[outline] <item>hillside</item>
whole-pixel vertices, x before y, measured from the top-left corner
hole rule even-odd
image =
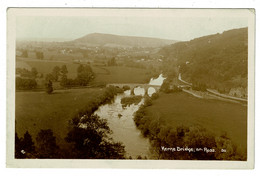
[[[159,47],[171,44],[176,43],[176,41],[170,40],[161,39],[153,38],[142,37],[124,36],[108,34],[94,33],[93,34],[89,34],[85,36],[72,41],[71,42],[82,44],[89,46],[99,46],[118,47]]]
[[[208,88],[216,89],[221,92],[240,97],[245,97],[247,93],[247,74],[248,52],[248,28],[242,28],[240,29],[235,29],[223,32],[222,34],[216,34],[197,38],[187,42],[181,42],[162,48],[159,52],[167,58],[171,60],[175,60],[180,66],[180,73],[182,73],[182,78],[196,85],[202,85]]]

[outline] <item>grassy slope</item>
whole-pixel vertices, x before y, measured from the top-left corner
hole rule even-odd
[[[57,138],[58,143],[63,143],[62,139],[67,135],[68,120],[72,119],[77,112],[78,111],[86,106],[95,99],[98,95],[102,93],[102,89],[70,89],[72,90],[60,91],[55,91],[53,94],[49,95],[44,92],[16,92],[16,118],[16,130],[19,136],[21,136],[28,130],[35,140],[35,138],[40,129],[52,129]]]
[[[147,107],[147,111],[148,115],[152,118],[160,118],[167,124],[173,127],[177,126],[178,124],[189,125],[195,124],[200,125],[206,128],[212,132],[218,135],[223,134],[223,132],[227,132],[228,135],[232,140],[238,146],[244,151],[246,151],[247,139],[247,107],[243,106],[239,104],[230,103],[216,100],[211,100],[199,99],[187,94],[182,92],[183,93],[165,94],[161,94],[159,98],[155,100],[152,106]]]

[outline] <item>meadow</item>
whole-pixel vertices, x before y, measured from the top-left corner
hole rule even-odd
[[[77,75],[77,69],[79,65],[80,64],[72,63],[74,62],[56,61],[43,60],[29,59],[17,59],[16,64],[16,68],[25,68],[30,70],[30,69],[34,67],[38,72],[43,74],[45,75],[51,73],[54,67],[57,66],[61,67],[62,65],[66,65],[68,72],[67,76],[72,79],[76,77]]]
[[[94,82],[111,83],[148,83],[152,75],[148,73],[146,69],[129,67],[119,66],[95,66],[91,65],[91,67],[96,77],[94,81]],[[40,60],[23,58],[22,60],[21,58],[16,60],[16,67],[29,69],[29,71],[32,67],[36,68],[38,72],[43,74],[45,75],[52,72],[53,68],[57,66],[61,67],[62,65],[66,65],[68,70],[68,78],[74,79],[77,75],[77,69],[79,65],[79,64],[71,62],[59,61]]]
[[[233,103],[216,100],[199,99],[183,92],[178,93],[166,94],[161,93],[158,99],[154,100],[151,106],[146,107],[145,111],[148,117],[152,119],[159,119],[160,122],[173,128],[174,128],[180,125],[188,126],[197,125],[205,128],[212,133],[218,135],[222,135],[226,133],[227,135],[238,148],[244,152],[246,152],[247,146],[247,107],[240,104]]]
[[[68,131],[68,122],[82,109],[83,109],[96,100],[98,96],[104,92],[104,89],[95,89],[90,88],[86,89],[80,89],[58,90],[54,91],[54,93],[50,95],[44,92],[16,92],[15,111],[15,123],[16,131],[21,138],[27,129],[32,136],[33,140],[41,129],[49,129],[53,130],[55,136],[58,144],[64,144],[64,139]]]

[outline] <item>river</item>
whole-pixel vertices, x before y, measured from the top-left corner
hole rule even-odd
[[[133,104],[124,108],[122,107],[121,100],[124,97],[128,96],[132,96],[130,89],[122,94],[118,94],[115,98],[113,103],[100,106],[98,110],[94,113],[102,118],[107,119],[109,127],[113,132],[111,136],[115,141],[124,143],[125,148],[127,157],[131,156],[132,158],[136,158],[140,155],[142,158],[146,157],[149,159],[151,155],[150,150],[150,146],[149,139],[142,136],[141,131],[137,129],[133,119],[134,118],[134,114],[144,102],[144,97],[138,105]],[[154,79],[152,77],[148,85],[162,85],[164,78],[161,73],[158,78]],[[145,96],[145,91],[142,87],[138,87],[134,89],[134,95],[140,95]],[[148,90],[148,95],[150,96],[157,91],[151,86]]]

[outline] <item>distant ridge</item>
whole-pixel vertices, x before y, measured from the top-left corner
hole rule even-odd
[[[88,46],[98,46],[117,47],[160,47],[176,43],[178,41],[173,40],[169,40],[156,38],[143,37],[127,36],[123,36],[110,34],[96,33],[92,33],[72,41],[70,42],[82,44]]]

